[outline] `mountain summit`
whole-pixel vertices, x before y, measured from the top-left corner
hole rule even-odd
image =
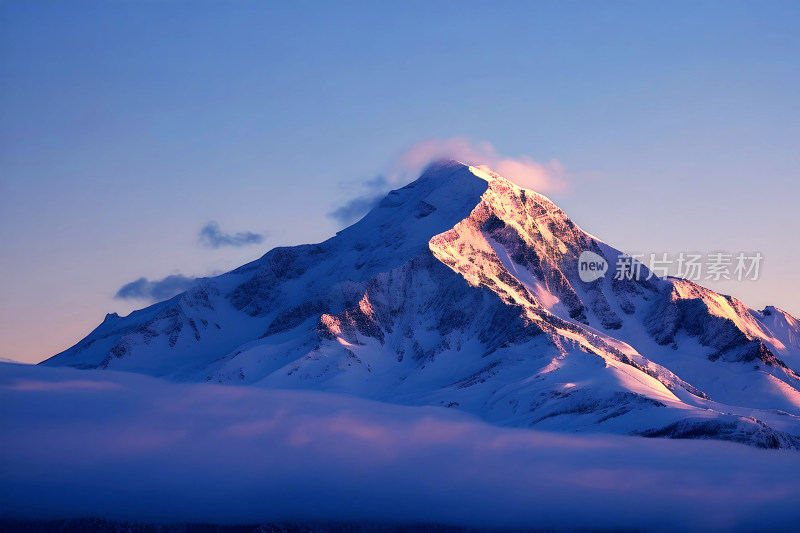
[[[578,270],[581,253],[596,259],[596,266],[616,265],[622,253],[580,229],[548,198],[518,186],[487,169],[449,161],[431,165],[417,181],[390,193],[360,221],[320,244],[275,248],[257,260],[216,278],[205,278],[187,292],[124,317],[109,315],[86,339],[41,364],[139,372],[174,380],[337,391],[392,403],[443,406],[463,410],[498,424],[567,431],[600,431],[656,437],[725,439],[769,448],[800,448],[800,322],[773,306],[760,312],[684,279],[652,277],[644,265],[639,279],[617,279],[612,275],[585,276]]]

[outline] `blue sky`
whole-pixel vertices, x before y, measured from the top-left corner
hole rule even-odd
[[[235,267],[275,246],[324,240],[342,226],[327,213],[365,191],[364,183],[391,172],[404,152],[431,139],[464,139],[471,143],[489,142],[499,156],[561,163],[569,186],[549,194],[580,226],[620,249],[646,251],[759,251],[765,256],[761,280],[711,285],[758,308],[770,303],[800,315],[800,286],[797,282],[800,181],[800,4],[793,2],[423,2],[2,2],[0,11],[0,356],[36,362],[75,343],[112,311],[126,313],[147,301],[113,298],[123,286],[143,278],[208,275]],[[262,236],[236,245],[208,246],[199,234],[212,221],[223,237]]]

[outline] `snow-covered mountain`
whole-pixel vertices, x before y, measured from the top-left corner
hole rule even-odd
[[[44,365],[139,372],[179,381],[201,381],[342,392],[392,403],[445,406],[475,414],[493,423],[562,431],[601,431],[657,437],[725,439],[764,447],[800,448],[800,322],[774,306],[757,312],[738,301],[682,279],[650,277],[617,280],[611,274],[589,282],[580,281],[577,258],[586,250],[615,265],[621,252],[580,229],[545,196],[519,187],[489,170],[450,161],[432,165],[417,181],[391,193],[360,221],[323,243],[273,249],[260,259],[219,277],[203,279],[188,292],[123,317],[113,314],[77,345],[45,361]]]

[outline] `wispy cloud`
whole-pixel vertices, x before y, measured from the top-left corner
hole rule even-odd
[[[512,157],[499,154],[490,142],[475,142],[466,137],[456,137],[444,139],[430,139],[417,143],[401,154],[396,161],[392,175],[400,177],[411,175],[414,180],[428,164],[439,159],[455,159],[471,165],[479,166],[485,165],[495,172],[523,187],[546,193],[563,191],[569,186],[565,166],[555,158],[545,162],[538,162],[526,155]]]
[[[339,207],[328,213],[328,216],[344,224],[356,221],[378,204],[385,193],[376,193],[374,194],[368,194],[356,197]]]
[[[149,280],[143,277],[122,286],[117,292],[114,297],[118,299],[133,299],[153,301],[159,301],[167,299],[187,290],[193,286],[197,279],[178,274],[168,276],[160,280]]]
[[[209,221],[201,230],[199,234],[199,240],[200,244],[209,248],[215,249],[226,246],[239,247],[249,245],[262,243],[265,239],[265,235],[251,232],[240,232],[233,234],[223,233],[220,229],[218,223],[214,221]]]
[[[559,192],[567,189],[569,183],[564,165],[556,159],[545,162],[538,162],[526,155],[511,157],[499,154],[491,143],[473,141],[466,137],[454,137],[443,139],[429,139],[415,144],[400,154],[388,167],[387,172],[362,184],[362,193],[328,213],[328,216],[344,224],[350,223],[361,217],[377,204],[390,189],[399,187],[417,178],[428,165],[435,161],[443,159],[454,159],[473,166],[486,166],[498,174],[523,187],[543,193]]]
[[[365,192],[326,214],[328,216],[344,224],[347,224],[355,221],[365,214],[373,207],[378,204],[383,197],[390,188],[390,181],[384,176],[378,176],[370,180],[366,181],[363,185]]]

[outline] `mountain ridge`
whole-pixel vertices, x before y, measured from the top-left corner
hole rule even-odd
[[[41,364],[130,370],[182,381],[205,381],[284,388],[309,388],[343,392],[396,403],[441,405],[464,410],[499,424],[571,431],[606,431],[655,437],[716,438],[765,447],[800,448],[800,323],[775,307],[759,311],[684,279],[651,277],[642,264],[643,279],[616,279],[608,275],[587,283],[580,280],[577,257],[587,250],[615,265],[621,252],[582,230],[546,196],[521,188],[486,168],[449,161],[432,164],[417,181],[388,194],[369,214],[323,243],[273,249],[257,260],[215,278],[205,278],[187,292],[124,317],[111,315],[80,343]]]

